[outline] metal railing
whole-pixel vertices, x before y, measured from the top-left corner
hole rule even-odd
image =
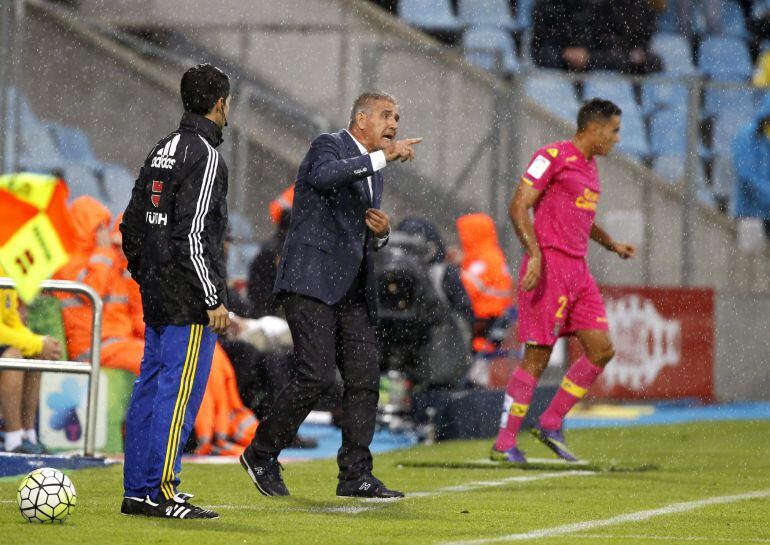
[[[98,381],[100,366],[101,332],[102,316],[102,302],[100,296],[89,286],[78,282],[59,280],[49,280],[41,283],[41,290],[50,291],[60,291],[86,295],[91,301],[93,305],[91,359],[90,363],[85,362],[4,358],[0,358],[0,369],[9,369],[65,373],[84,374],[89,377],[85,432],[84,437],[84,456],[93,456],[95,451],[95,438],[98,390]],[[15,288],[15,283],[9,278],[0,277],[0,288]]]

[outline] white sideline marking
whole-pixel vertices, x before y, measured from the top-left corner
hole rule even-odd
[[[397,502],[406,499],[431,497],[449,493],[470,491],[484,488],[501,486],[513,483],[523,483],[556,478],[562,478],[576,476],[588,476],[597,474],[591,471],[579,471],[563,471],[533,475],[510,477],[492,481],[480,481],[446,487],[431,491],[407,493],[405,498],[377,498],[361,499],[362,503],[375,504],[384,504]],[[305,508],[287,508],[286,510],[316,513],[336,513],[356,515],[360,513],[380,508],[381,505],[360,507],[352,506]],[[213,509],[253,509],[258,505],[245,505],[223,504],[206,506]]]
[[[530,482],[555,478],[560,478],[576,476],[586,476],[597,474],[591,471],[576,471],[564,471],[534,475],[510,477],[498,480],[488,481],[478,481],[460,485],[456,485],[425,492],[417,492],[409,493],[405,499],[412,498],[418,498],[434,496],[454,492],[464,492],[484,488],[501,486],[512,483],[517,483]]]
[[[770,543],[770,539],[762,538],[732,538],[726,537],[720,538],[716,537],[688,536],[683,537],[675,536],[639,535],[624,535],[602,534],[577,534],[579,535],[561,536],[557,536],[572,539],[615,539],[627,541],[631,539],[636,540],[656,540],[681,542],[685,541],[692,542],[706,541],[710,543],[722,542],[727,543]]]
[[[687,502],[675,503],[660,508],[628,513],[609,518],[568,524],[550,528],[546,528],[523,533],[512,534],[490,538],[460,541],[442,542],[441,545],[479,545],[489,543],[495,543],[511,541],[518,541],[548,537],[562,536],[588,530],[630,522],[638,522],[661,516],[686,512],[709,506],[770,497],[770,490],[763,490],[728,496],[720,496]]]

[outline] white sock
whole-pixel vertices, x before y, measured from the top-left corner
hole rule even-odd
[[[23,438],[33,444],[37,444],[38,443],[38,439],[36,430],[34,428],[32,429],[24,429],[23,432]]]
[[[19,429],[14,431],[7,431],[5,434],[5,451],[12,451],[21,445],[23,440],[23,430]]]

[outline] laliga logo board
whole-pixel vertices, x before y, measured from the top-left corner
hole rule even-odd
[[[600,399],[672,399],[697,398],[706,401],[714,400],[715,315],[713,290],[705,288],[681,288],[630,286],[603,286],[601,290],[605,301],[608,323],[616,354],[600,378],[591,389],[591,396]]]
[[[660,314],[652,301],[637,295],[629,295],[616,299],[607,299],[606,306],[611,335],[616,351],[615,357],[602,375],[607,387],[621,386],[633,391],[640,391],[653,383],[665,367],[677,367],[682,361],[681,321],[676,319],[666,319]]]

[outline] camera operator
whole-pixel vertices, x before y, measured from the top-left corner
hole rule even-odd
[[[470,323],[473,317],[469,299],[459,278],[459,272],[455,266],[445,263],[443,243],[434,226],[422,219],[408,218],[392,233],[389,245],[379,251],[376,283],[378,295],[378,336],[382,347],[384,370],[401,370],[414,382],[416,391],[434,388],[451,388],[457,386],[465,375],[471,360],[471,336]]]

